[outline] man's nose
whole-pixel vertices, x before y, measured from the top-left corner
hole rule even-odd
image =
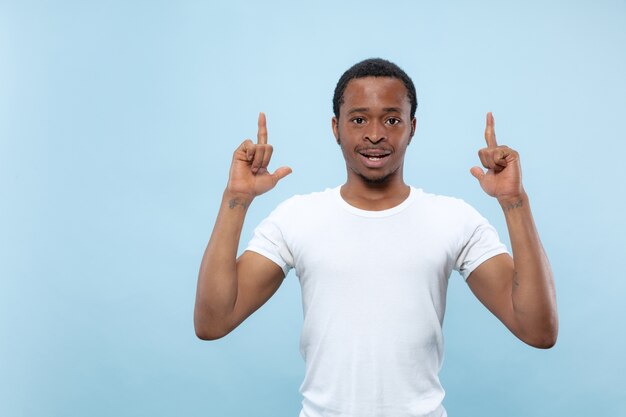
[[[370,129],[366,130],[364,139],[370,142],[375,144],[385,139],[385,134],[384,127],[380,125],[381,124],[377,122],[375,122],[370,125]]]

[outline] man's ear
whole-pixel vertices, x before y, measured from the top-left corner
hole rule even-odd
[[[413,119],[411,121],[411,130],[409,140],[409,145],[415,133],[416,129],[416,119],[414,116]]]
[[[340,139],[338,129],[338,118],[334,116],[332,119],[332,127],[333,133],[335,137],[337,144],[340,144]]]

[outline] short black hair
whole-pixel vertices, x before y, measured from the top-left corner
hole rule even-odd
[[[344,101],[344,92],[350,80],[359,78],[372,77],[387,77],[396,78],[402,81],[406,88],[407,92],[407,96],[411,105],[410,115],[413,120],[417,107],[416,91],[412,80],[399,66],[387,60],[379,58],[371,58],[362,61],[354,65],[345,72],[340,78],[335,88],[333,99],[333,110],[335,117],[339,118],[340,107]]]

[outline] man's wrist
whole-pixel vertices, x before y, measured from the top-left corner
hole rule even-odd
[[[507,212],[518,209],[524,207],[528,205],[529,201],[528,197],[525,191],[523,191],[519,194],[514,196],[509,196],[497,199],[503,211]]]
[[[223,193],[223,202],[226,203],[227,207],[231,209],[240,208],[247,209],[253,201],[254,196],[246,193],[241,193],[233,192],[227,189]]]

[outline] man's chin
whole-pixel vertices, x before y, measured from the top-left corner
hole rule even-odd
[[[364,182],[371,185],[379,185],[383,184],[387,182],[391,176],[391,174],[376,176],[367,176],[363,174],[359,173],[359,175]]]

